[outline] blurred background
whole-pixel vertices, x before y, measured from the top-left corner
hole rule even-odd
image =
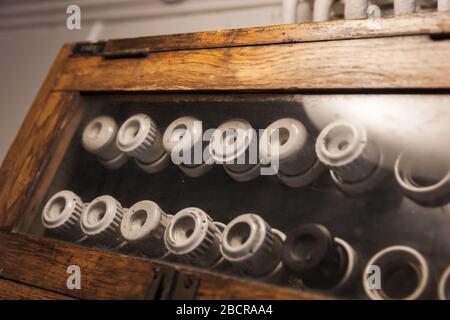
[[[83,0],[79,1],[53,0],[0,0],[0,40],[1,44],[0,57],[0,163],[5,155],[16,134],[18,129],[51,65],[62,44],[69,42],[104,39],[133,37],[190,32],[280,24],[286,21],[286,7],[291,0]],[[81,8],[81,30],[68,30],[66,26],[66,7],[76,4]],[[343,19],[343,0],[332,1],[329,19]],[[380,6],[384,15],[392,14],[392,0],[378,0],[371,2]],[[418,0],[418,11],[432,10],[437,3],[433,0]],[[305,16],[304,12],[295,12],[296,22],[310,20],[311,16]],[[302,0],[303,4],[313,7],[313,0]]]

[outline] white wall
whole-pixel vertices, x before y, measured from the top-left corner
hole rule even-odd
[[[178,4],[168,5],[159,0],[0,0],[0,162],[2,161],[56,54],[63,43],[85,40],[120,38],[167,34],[268,25],[281,23],[281,0],[184,0]],[[66,9],[69,4],[78,4],[81,9],[82,29],[78,31],[65,29]],[[417,0],[420,5],[425,4],[435,6],[435,0]],[[371,3],[384,4],[393,0],[372,0]]]
[[[168,5],[159,0],[84,0],[80,1],[44,0],[39,2],[31,0],[0,1],[0,162],[2,161],[17,132],[20,125],[40,87],[62,43],[85,40],[118,38],[177,33],[277,24],[281,22],[281,0],[186,0],[179,4]],[[66,9],[69,4],[79,4],[81,9],[82,30],[67,30],[65,26]]]

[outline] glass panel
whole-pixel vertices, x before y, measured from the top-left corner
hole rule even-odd
[[[450,147],[450,95],[292,95],[286,94],[200,95],[91,95],[84,97],[88,112],[72,142],[30,230],[19,230],[74,242],[83,236],[82,244],[153,258],[199,266],[215,271],[274,283],[278,285],[350,298],[438,298],[438,280],[450,263]],[[165,167],[163,154],[181,142],[191,147],[198,138],[198,131],[219,128],[252,128],[256,131],[223,130],[218,134],[213,132],[213,147],[208,149],[209,138],[195,145],[201,150],[200,156],[186,155],[190,148],[181,149],[185,154],[183,171],[172,162],[178,157],[166,156],[170,163]],[[131,119],[118,133],[120,149],[129,156],[127,163],[114,171],[106,168],[120,153],[114,143],[108,148],[108,129],[114,126],[110,119],[92,123],[83,148],[83,129],[98,115],[109,115],[120,127],[129,117],[143,113],[149,117]],[[240,163],[215,164],[199,170],[198,164],[207,159],[203,152],[205,148],[213,151],[213,159],[224,158],[229,161],[244,152],[246,162]],[[174,120],[185,115],[202,121],[200,128],[189,118],[174,124],[164,138],[164,132]],[[68,194],[55,198],[43,209],[49,199],[60,190],[69,190],[81,198]],[[102,195],[112,196],[122,205],[123,211],[109,198],[94,199]],[[61,223],[69,214],[74,214],[73,224]],[[48,216],[45,229],[40,215],[45,211]],[[127,212],[128,208],[143,200],[150,200],[156,203],[140,203]],[[448,293],[448,285],[442,282],[440,291]],[[78,226],[86,215],[83,231]],[[159,131],[145,129],[149,123]]]

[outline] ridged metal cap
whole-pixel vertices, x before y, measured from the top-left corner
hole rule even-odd
[[[226,227],[223,233],[221,248],[221,252],[226,259],[236,265],[248,275],[258,277],[266,275],[273,271],[281,261],[282,253],[282,239],[275,234],[267,223],[259,216],[255,214],[243,214],[232,220]]]
[[[350,183],[361,181],[368,177],[375,169],[379,163],[380,155],[378,149],[372,142],[368,140],[368,136],[364,127],[358,124],[343,120],[336,120],[325,127],[320,133],[316,142],[316,153],[321,162],[323,163],[335,173],[336,173],[343,182]]]
[[[80,227],[80,219],[85,206],[80,197],[68,190],[64,190],[56,193],[48,200],[42,212],[42,222],[45,228],[58,235],[69,238],[80,239],[83,234]]]
[[[121,222],[121,226],[120,229],[122,237],[130,244],[138,248],[144,253],[153,256],[158,256],[163,254],[166,252],[164,242],[164,235],[166,228],[172,217],[161,210],[161,209],[155,202],[145,200],[136,203],[126,211]]]
[[[198,208],[186,208],[177,213],[167,227],[164,238],[166,247],[172,254],[177,255],[185,261],[200,266],[210,266],[217,262],[220,257],[220,243],[221,233],[208,214]]]
[[[105,245],[112,247],[119,245],[123,242],[120,232],[120,224],[125,210],[117,200],[112,197],[107,195],[96,197],[92,202],[91,201],[84,211],[81,218],[81,228],[83,232],[93,240]]]
[[[144,163],[151,163],[161,158],[165,151],[162,146],[162,140],[161,135],[154,121],[148,116],[144,114],[136,114],[125,121],[120,128],[117,137],[117,145],[120,150],[128,155],[136,158]]]
[[[259,145],[259,149],[262,160],[266,163],[277,161],[279,162],[279,169],[283,174],[292,176],[300,174],[310,169],[314,164],[317,158],[314,149],[314,141],[304,125],[296,119],[290,118],[284,118],[276,121],[269,125],[264,131],[260,139]]]
[[[118,130],[118,126],[114,118],[106,115],[102,115],[91,120],[84,129],[82,135],[82,146],[89,152],[96,155],[100,160],[109,161],[119,156],[122,153],[116,145],[116,138]]]

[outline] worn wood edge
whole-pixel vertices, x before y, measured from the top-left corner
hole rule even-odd
[[[331,297],[324,295],[302,291],[302,292],[293,289],[278,287],[274,285],[260,282],[253,279],[244,279],[225,274],[216,273],[196,267],[188,267],[184,265],[173,263],[168,263],[160,261],[152,261],[151,263],[155,266],[172,269],[183,273],[190,276],[200,277],[201,281],[195,299],[200,300],[243,300],[247,299],[266,300],[276,300],[280,299],[287,300],[316,300],[333,299]]]
[[[22,171],[26,171],[31,164],[23,160],[26,153],[32,151],[33,146],[28,143],[28,149],[24,148],[28,140],[39,138],[39,133],[34,130],[36,122],[40,114],[45,113],[46,105],[48,97],[62,71],[63,66],[70,54],[73,46],[69,44],[63,47],[58,54],[55,61],[52,66],[23,122],[0,167],[0,229],[6,230],[10,230],[15,223],[18,213],[23,207],[18,204],[12,211],[7,207],[7,203],[12,186],[16,182]],[[25,201],[30,195],[33,188],[33,184],[29,184],[21,186],[18,191]],[[38,158],[39,163],[35,164],[39,167],[45,162]],[[34,180],[39,174],[39,169],[34,176],[29,179]],[[55,126],[55,130],[60,129]]]
[[[450,41],[434,41],[428,35],[417,36],[395,37],[290,44],[218,49],[163,52],[152,54],[145,58],[133,59],[104,59],[98,56],[72,58],[68,60],[55,89],[90,92],[99,91],[115,91],[119,92],[134,91],[150,92],[223,91],[246,92],[278,91],[303,93],[335,90],[411,90],[415,89],[428,90],[448,90],[450,86]]]
[[[98,250],[35,236],[18,234],[6,232],[0,232],[0,277],[6,279],[79,299],[144,299],[154,275],[154,269],[152,265],[142,259],[132,259],[126,256]],[[69,289],[66,284],[70,274],[66,269],[71,265],[79,266],[81,273],[81,290]]]
[[[83,247],[79,245],[62,242],[38,236],[0,232],[0,277],[9,280],[80,299],[146,299],[155,270],[162,269],[178,271],[182,273],[200,278],[200,283],[195,298],[200,299],[325,299],[328,297],[297,291],[291,289],[279,288],[254,281],[250,281],[213,273],[200,269],[130,256],[118,253]],[[65,286],[67,275],[64,265],[81,263],[82,279],[82,290],[68,290]],[[91,261],[83,261],[88,257]],[[86,267],[90,263],[92,267]],[[85,279],[89,279],[88,285]]]
[[[125,39],[108,40],[103,54],[108,57],[134,55],[166,51],[201,49],[243,46],[306,42],[317,41],[338,40],[406,35],[437,34],[450,33],[450,12],[431,12],[382,18],[375,21],[369,19],[359,20],[335,20],[323,22],[315,22],[296,24],[290,24],[256,27],[244,29],[229,29],[216,31],[144,37]]]
[[[28,285],[23,284],[16,282],[0,278],[0,299],[3,300],[74,300],[71,297],[53,292],[51,291],[45,290]]]
[[[27,205],[15,218],[13,230],[29,230],[34,220],[36,211],[43,201],[46,194],[52,182],[70,144],[80,124],[85,111],[85,106],[78,92],[67,92],[64,96],[64,102],[61,103],[61,108],[67,108],[67,112],[60,124],[61,130],[55,138],[48,152],[52,156],[47,159],[36,182],[31,195],[27,201]]]

